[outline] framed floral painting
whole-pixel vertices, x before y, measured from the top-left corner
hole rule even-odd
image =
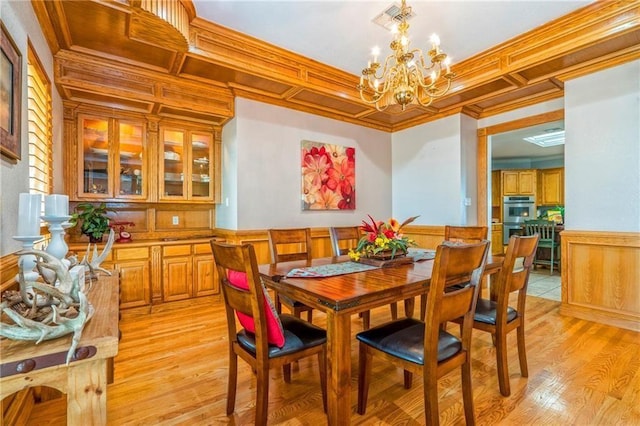
[[[302,192],[302,210],[354,210],[356,206],[355,173],[355,148],[303,140],[301,146]]]

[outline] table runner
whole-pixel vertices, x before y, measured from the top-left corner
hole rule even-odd
[[[295,268],[288,272],[286,277],[305,278],[327,277],[345,274],[356,273],[379,268],[380,267],[351,261],[346,262],[301,268]],[[435,258],[435,251],[422,249],[409,249],[407,256],[412,257],[414,262],[418,261],[429,260]]]

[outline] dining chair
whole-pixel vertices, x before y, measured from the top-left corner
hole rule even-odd
[[[268,235],[271,259],[275,263],[298,260],[304,260],[311,261],[312,257],[311,246],[312,248],[311,233],[309,228],[297,228],[295,229],[268,229]],[[280,315],[283,303],[289,309],[294,316],[300,318],[302,312],[307,312],[307,318],[308,322],[312,322],[312,307],[275,292],[274,292],[276,310]]]
[[[379,356],[387,362],[404,369],[404,388],[411,388],[413,373],[423,376],[425,416],[427,425],[439,425],[437,380],[449,372],[460,366],[462,381],[462,390],[466,425],[475,424],[471,378],[471,334],[479,284],[482,277],[490,243],[486,240],[481,243],[455,246],[443,244],[437,247],[430,283],[428,287],[426,319],[402,318],[359,333],[355,336],[359,342],[358,413],[365,414],[371,373],[372,357]],[[462,331],[459,337],[441,329],[440,324],[457,318],[462,318]],[[446,292],[446,287],[460,279],[469,281],[469,285],[454,291]]]
[[[479,298],[477,303],[473,326],[474,328],[491,333],[496,349],[496,358],[500,393],[504,396],[510,396],[510,388],[507,357],[507,334],[515,329],[517,333],[517,344],[521,375],[524,377],[528,377],[525,341],[525,313],[526,295],[529,277],[538,243],[538,235],[526,236],[514,236],[510,237],[503,264],[494,283],[497,300],[493,301],[488,299]],[[509,306],[509,300],[512,293],[517,293],[516,309]]]
[[[349,250],[356,247],[362,235],[359,226],[348,226],[346,227],[330,227],[329,230],[331,244],[334,256],[338,256],[347,254]],[[363,320],[363,327],[366,331],[370,326],[370,310],[359,313]],[[393,320],[397,319],[398,311],[396,302],[390,303],[391,316]]]
[[[484,226],[455,226],[445,225],[444,241],[460,243],[478,243],[487,239],[488,227]],[[426,311],[426,295],[422,295],[420,299],[420,318],[423,319]],[[465,285],[463,284],[459,284],[458,287]]]
[[[549,250],[550,260],[539,259],[537,251],[533,262],[535,270],[538,264],[550,266],[550,275],[553,274],[554,264],[559,271],[560,261],[560,244],[556,241],[555,230],[556,225],[554,221],[540,220],[532,220],[530,221],[525,221],[524,225],[525,235],[539,235],[538,249],[545,249]]]
[[[256,385],[256,402],[255,425],[266,425],[268,404],[269,369],[282,367],[285,382],[291,382],[290,363],[315,354],[318,358],[323,403],[326,412],[326,331],[310,323],[290,315],[278,315],[268,294],[260,278],[254,248],[251,244],[232,245],[211,241],[213,256],[225,304],[228,331],[229,349],[229,374],[227,396],[227,415],[234,413],[237,383],[237,358],[239,357],[249,364],[257,378]],[[243,330],[237,331],[236,317],[242,326]]]

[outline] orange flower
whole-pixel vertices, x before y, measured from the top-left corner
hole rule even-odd
[[[398,232],[400,228],[400,224],[396,219],[392,218],[390,218],[388,222],[389,225],[394,232]]]

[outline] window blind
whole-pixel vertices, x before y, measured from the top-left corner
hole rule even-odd
[[[28,57],[27,84],[28,111],[27,109],[28,121],[29,166],[29,193],[51,194],[53,188],[52,175],[52,117],[51,94],[51,84],[35,52],[29,42]]]

